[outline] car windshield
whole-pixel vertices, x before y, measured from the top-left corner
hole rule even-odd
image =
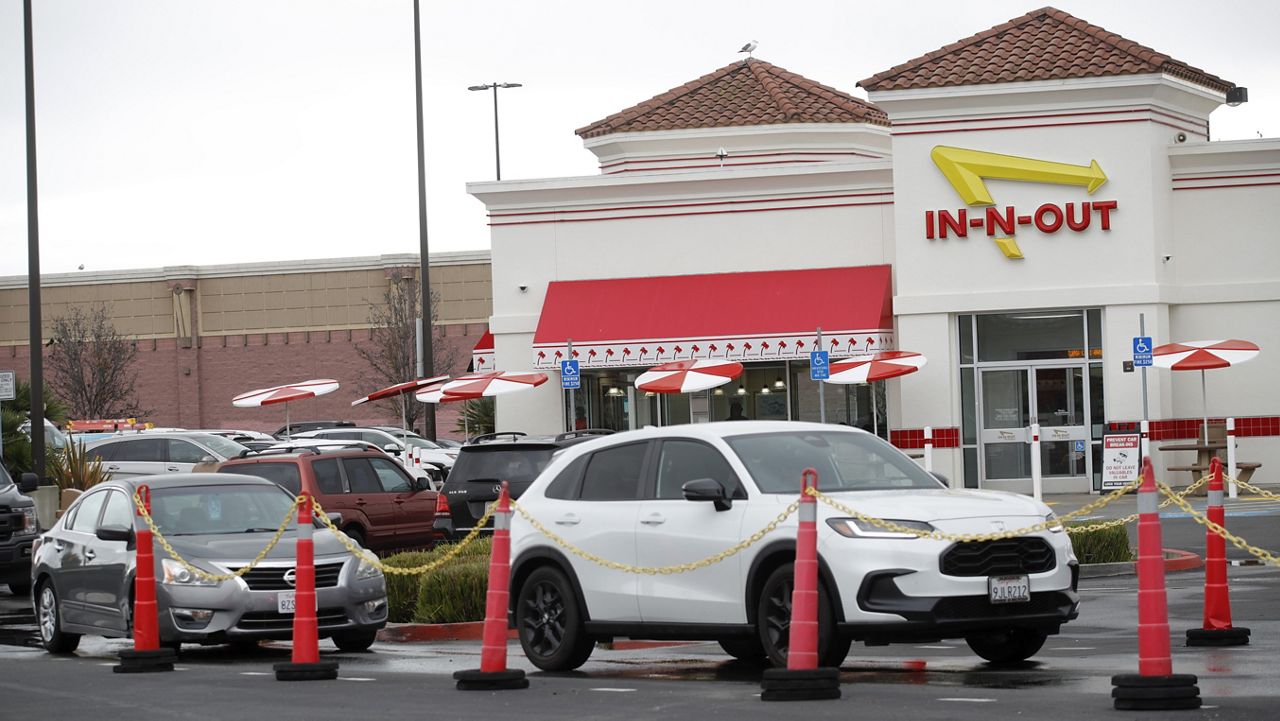
[[[238,456],[242,451],[247,450],[247,447],[237,442],[221,436],[210,434],[201,434],[193,437],[224,458],[233,458]]]
[[[742,461],[763,493],[798,493],[803,470],[814,467],[818,474],[818,489],[826,491],[852,491],[898,489],[935,489],[943,486],[940,482],[883,440],[869,434],[851,432],[789,431],[726,437],[726,441]]]
[[[293,506],[293,497],[276,485],[208,485],[159,488],[152,488],[152,516],[157,526],[163,534],[172,536],[218,534],[233,534],[275,531]]]
[[[394,434],[400,439],[410,445],[425,449],[436,450],[442,448],[438,444],[423,438],[413,435]]]
[[[467,481],[480,479],[524,483],[531,482],[552,460],[553,448],[495,448],[483,450],[468,451],[460,453],[456,464],[449,477],[450,481],[457,479]]]

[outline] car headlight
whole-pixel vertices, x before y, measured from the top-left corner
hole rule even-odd
[[[1053,524],[1046,529],[1053,533],[1060,533],[1064,531],[1064,528],[1054,512],[1050,511],[1045,517],[1045,521]]]
[[[826,523],[840,535],[850,538],[876,538],[911,539],[919,537],[913,534],[885,529],[868,522],[855,518],[829,518]],[[883,519],[889,523],[914,530],[918,530],[926,534],[937,530],[927,522],[911,520]]]
[[[383,573],[379,567],[373,563],[366,557],[361,557],[359,563],[356,573],[356,580],[363,580],[381,577]]]
[[[27,507],[20,509],[23,514],[24,523],[22,528],[14,532],[14,535],[33,535],[39,533],[39,526],[37,514],[34,507]]]
[[[162,559],[163,583],[169,585],[194,586],[216,586],[219,582],[202,578],[189,570],[176,560],[171,558]]]

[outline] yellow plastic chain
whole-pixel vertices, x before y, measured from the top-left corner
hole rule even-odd
[[[1224,483],[1234,483],[1238,486],[1254,494],[1273,500],[1280,500],[1280,496],[1274,493],[1232,477],[1224,475]]]
[[[438,559],[416,567],[401,567],[385,565],[381,560],[356,544],[330,520],[319,503],[313,496],[312,503],[316,514],[351,553],[375,566],[385,573],[396,575],[414,575],[430,573],[454,558],[483,531],[494,510],[489,508],[466,536]]]
[[[775,519],[743,541],[724,551],[694,562],[668,566],[657,567],[635,566],[605,559],[580,548],[552,532],[535,519],[521,506],[514,501],[511,502],[512,508],[536,530],[567,551],[588,561],[609,569],[630,573],[648,575],[669,575],[686,573],[718,563],[750,547],[778,528],[788,517],[797,511],[799,504],[798,500],[788,505]]]
[[[1253,546],[1197,511],[1184,499],[1180,497],[1165,484],[1157,482],[1159,489],[1192,518],[1212,532],[1231,542],[1236,547],[1251,554],[1269,564],[1280,566],[1280,559],[1266,550]]]
[[[833,499],[814,488],[804,491],[830,507],[852,517],[888,531],[936,540],[962,543],[979,542],[1006,539],[1043,531],[1059,526],[1075,517],[1088,514],[1106,506],[1140,485],[1142,479],[1135,479],[1124,486],[1116,489],[1105,496],[1076,510],[1062,516],[1023,528],[977,534],[954,534],[937,530],[925,531],[900,525],[887,520],[866,515]]]
[[[1118,519],[1082,526],[1071,527],[1066,529],[1068,533],[1087,533],[1125,525],[1135,522],[1139,516],[1137,512]],[[1180,498],[1185,498],[1207,482],[1208,476],[1203,477],[1176,494]],[[1158,508],[1163,509],[1173,504],[1174,500],[1170,497],[1159,504]]]
[[[262,562],[285,534],[290,524],[294,520],[298,506],[301,502],[301,497],[296,497],[288,512],[268,543],[249,564],[230,573],[224,574],[210,573],[191,564],[174,549],[155,524],[141,497],[140,492],[135,492],[133,499],[139,513],[146,523],[154,538],[169,556],[179,563],[184,569],[203,580],[217,583],[234,579],[245,575]]]

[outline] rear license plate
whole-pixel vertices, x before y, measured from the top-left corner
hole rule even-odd
[[[1006,575],[988,577],[989,602],[995,604],[1030,602],[1030,594],[1029,577],[1025,575]]]
[[[282,614],[291,614],[295,613],[296,607],[296,603],[295,592],[291,591],[282,591],[277,594],[278,612]]]

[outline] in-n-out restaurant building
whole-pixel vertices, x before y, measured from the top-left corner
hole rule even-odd
[[[550,432],[565,429],[581,411],[588,425],[618,428],[724,419],[739,407],[748,418],[817,420],[819,386],[807,379],[818,328],[832,357],[895,349],[923,352],[929,364],[919,372],[875,386],[824,386],[827,420],[877,430],[903,448],[920,448],[925,425],[935,429],[935,468],[961,486],[1030,490],[1029,424],[1041,424],[1046,493],[1096,488],[1102,434],[1143,418],[1142,374],[1126,368],[1141,321],[1155,342],[1243,338],[1264,349],[1254,362],[1207,374],[1209,416],[1239,418],[1240,458],[1263,463],[1255,481],[1265,482],[1280,465],[1280,242],[1280,140],[1209,142],[1210,114],[1240,95],[1234,84],[1053,8],[1044,8],[866,78],[869,103],[757,59],[739,61],[576,131],[599,160],[599,176],[475,183],[468,190],[486,205],[492,226],[493,334],[497,368],[549,370],[554,381],[498,403],[498,427]],[[745,363],[744,377],[711,393],[656,399],[634,389],[634,378],[650,365],[681,358],[728,358]],[[1153,442],[1195,438],[1202,410],[1199,373],[1147,373]],[[570,340],[584,371],[573,409],[555,381]],[[1156,451],[1156,468],[1187,464],[1190,458]]]

